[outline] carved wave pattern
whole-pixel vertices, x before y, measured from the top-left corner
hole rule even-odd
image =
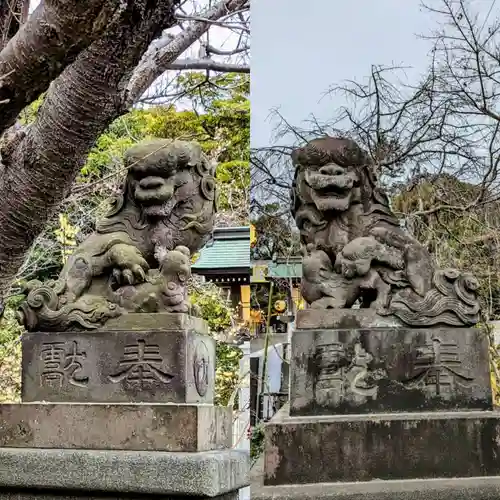
[[[122,311],[116,305],[108,301],[98,300],[81,299],[73,303],[66,303],[61,295],[65,290],[65,283],[60,280],[49,282],[45,285],[34,279],[26,285],[25,290],[27,294],[26,300],[21,304],[17,314],[18,321],[25,326],[28,331],[39,329],[50,331],[59,330],[64,330],[76,325],[86,329],[95,329],[108,319],[120,315]]]
[[[455,326],[472,325],[477,324],[480,318],[480,305],[476,293],[478,282],[472,275],[453,269],[436,270],[433,276],[433,288],[422,298],[410,290],[404,290],[394,296],[387,311],[380,312],[385,315],[392,314],[410,326],[434,326],[440,324]]]

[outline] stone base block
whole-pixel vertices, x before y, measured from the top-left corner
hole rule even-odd
[[[495,476],[500,475],[500,412],[446,412],[317,417],[288,417],[286,406],[265,427],[264,485],[273,485],[383,480],[442,478]]]
[[[302,485],[272,486],[263,487],[259,484],[251,484],[252,500],[498,500],[500,496],[500,476],[495,477],[458,478],[450,479],[427,479],[382,481],[376,480],[367,482],[345,483],[327,483]]]
[[[375,313],[369,310],[335,311],[306,310],[298,319],[298,329],[294,332],[291,343],[290,415],[319,415],[438,410],[493,410],[489,363],[489,346],[486,334],[479,328],[426,328],[414,329],[391,325],[378,327],[361,325],[375,325],[377,320]],[[317,329],[308,327],[332,325],[335,329]]]
[[[45,500],[58,498],[99,499],[149,498],[154,495],[158,499],[175,499],[186,496],[193,498],[219,497],[224,500],[234,498],[234,493],[249,484],[249,455],[245,452],[232,450],[189,453],[74,450],[19,449],[0,448],[0,498],[24,500],[39,498]]]
[[[49,333],[43,332],[28,333],[22,336],[22,399],[26,402],[40,401],[61,402],[107,402],[213,403],[215,364],[215,342],[211,337],[195,332],[195,326],[203,330],[201,320],[180,314],[128,314],[106,325],[106,329],[98,331]]]
[[[87,404],[43,403],[0,404],[0,447],[27,448],[94,449],[160,451],[176,452],[191,452],[231,448],[232,438],[232,416],[230,408],[207,405],[135,404],[105,404],[91,403]]]

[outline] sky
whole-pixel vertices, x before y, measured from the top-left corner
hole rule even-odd
[[[290,124],[301,126],[313,113],[319,121],[328,120],[343,103],[340,96],[324,97],[325,91],[333,85],[341,83],[347,79],[361,80],[369,74],[371,65],[401,65],[413,67],[408,73],[410,80],[426,69],[428,61],[429,43],[418,38],[417,34],[428,33],[437,26],[431,16],[420,7],[420,0],[354,0],[350,1],[328,0],[253,0],[251,7],[252,22],[251,27],[252,52],[251,65],[251,147],[256,148],[274,145],[273,130],[276,123],[269,119],[270,112],[276,108]],[[481,0],[488,8],[491,1]]]

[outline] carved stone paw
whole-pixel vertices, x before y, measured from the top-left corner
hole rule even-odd
[[[118,286],[125,285],[132,285],[144,282],[146,279],[146,273],[149,269],[149,265],[143,257],[140,251],[135,246],[124,244],[115,244],[108,252],[108,259],[113,271],[113,280]]]

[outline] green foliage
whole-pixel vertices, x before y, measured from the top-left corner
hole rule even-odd
[[[59,227],[54,232],[57,240],[60,244],[62,248],[61,251],[63,264],[65,264],[69,256],[75,248],[77,246],[76,237],[79,231],[78,227],[71,224],[68,219],[68,215],[60,213],[59,216]]]
[[[251,429],[250,440],[250,455],[252,462],[255,462],[262,454],[264,450],[264,428],[263,424],[259,423]]]
[[[23,329],[17,322],[14,311],[16,310],[23,299],[23,296],[12,296],[7,300],[5,312],[0,321],[0,345],[4,345],[18,340],[22,333]]]
[[[498,272],[500,265],[500,256],[498,252],[498,237],[496,229],[500,224],[500,204],[495,202],[484,205],[475,203],[482,191],[480,187],[461,181],[450,175],[443,174],[436,178],[422,179],[409,190],[403,185],[392,199],[392,206],[399,216],[404,218],[411,233],[428,248],[439,266],[444,267],[455,267],[474,274],[478,278],[480,285],[479,293],[482,303],[482,310],[488,319],[497,319],[500,315],[500,276]],[[485,199],[496,198],[485,192]],[[464,210],[455,207],[465,207],[470,204],[470,209]]]
[[[223,100],[228,100],[238,102],[243,102],[247,101],[250,91],[250,78],[246,75],[235,73],[228,73],[219,75],[207,82],[206,73],[200,72],[191,72],[180,75],[177,81],[177,91],[190,99],[195,110],[211,108],[214,104]]]
[[[78,182],[83,183],[93,182],[116,170],[121,163],[125,150],[135,143],[145,139],[160,138],[190,140],[198,141],[206,154],[218,162],[217,177],[220,193],[220,210],[230,210],[234,208],[231,203],[247,206],[246,192],[250,185],[249,151],[250,131],[249,77],[229,74],[219,78],[215,85],[201,86],[205,79],[204,74],[192,73],[179,78],[178,86],[195,107],[191,110],[179,110],[174,105],[162,106],[155,106],[145,109],[136,109],[117,119],[99,139],[91,152],[85,165],[81,170]]]
[[[257,260],[271,260],[276,256],[287,257],[300,255],[300,245],[298,233],[292,231],[291,221],[282,215],[282,207],[278,204],[269,204],[262,208],[264,209],[257,219],[251,220],[255,229],[256,241],[252,248],[252,259]]]
[[[43,93],[34,101],[21,112],[20,116],[20,120],[21,124],[26,125],[32,123],[35,119],[39,110],[43,103],[45,95],[45,93]]]
[[[194,110],[179,109],[172,105],[153,106],[146,109],[136,109],[117,119],[99,139],[89,155],[86,163],[81,170],[76,183],[90,185],[89,194],[85,200],[78,199],[79,205],[83,204],[88,206],[88,211],[92,211],[98,206],[103,205],[105,198],[116,189],[113,181],[123,173],[121,168],[124,152],[131,146],[139,141],[156,138],[195,140],[200,143],[205,153],[218,164],[216,175],[219,195],[219,211],[231,215],[230,219],[240,225],[248,223],[248,194],[250,183],[249,150],[250,138],[250,106],[248,96],[249,79],[245,76],[237,75],[225,75],[219,78],[216,85],[201,86],[205,79],[204,75],[194,73],[180,78],[178,87],[192,103]],[[97,199],[90,200],[91,193],[96,197],[97,190]],[[98,190],[103,186],[110,188]]]
[[[22,330],[15,317],[15,311],[23,297],[16,297],[11,297],[7,302],[5,311],[0,323],[0,403],[5,402],[20,402],[21,380],[21,348],[20,341]]]
[[[213,335],[217,338],[218,334],[227,333],[231,330],[234,323],[236,314],[227,300],[223,297],[222,290],[213,283],[200,283],[192,281],[190,288],[190,299],[200,310],[200,315],[208,324]],[[241,350],[222,341],[217,339],[216,350],[216,359],[215,404],[224,406],[237,403],[234,396],[239,383],[239,360],[242,355]]]
[[[232,327],[235,312],[222,294],[222,290],[213,283],[199,283],[194,281],[190,284],[189,295],[192,303],[200,308],[201,317],[207,321],[211,331],[215,334],[221,333],[228,330]]]
[[[241,350],[234,346],[221,342],[217,342],[216,351],[217,364],[216,369],[215,392],[214,404],[219,405],[226,406],[232,403],[236,404],[235,392],[238,388],[239,382],[239,361],[242,356]]]

